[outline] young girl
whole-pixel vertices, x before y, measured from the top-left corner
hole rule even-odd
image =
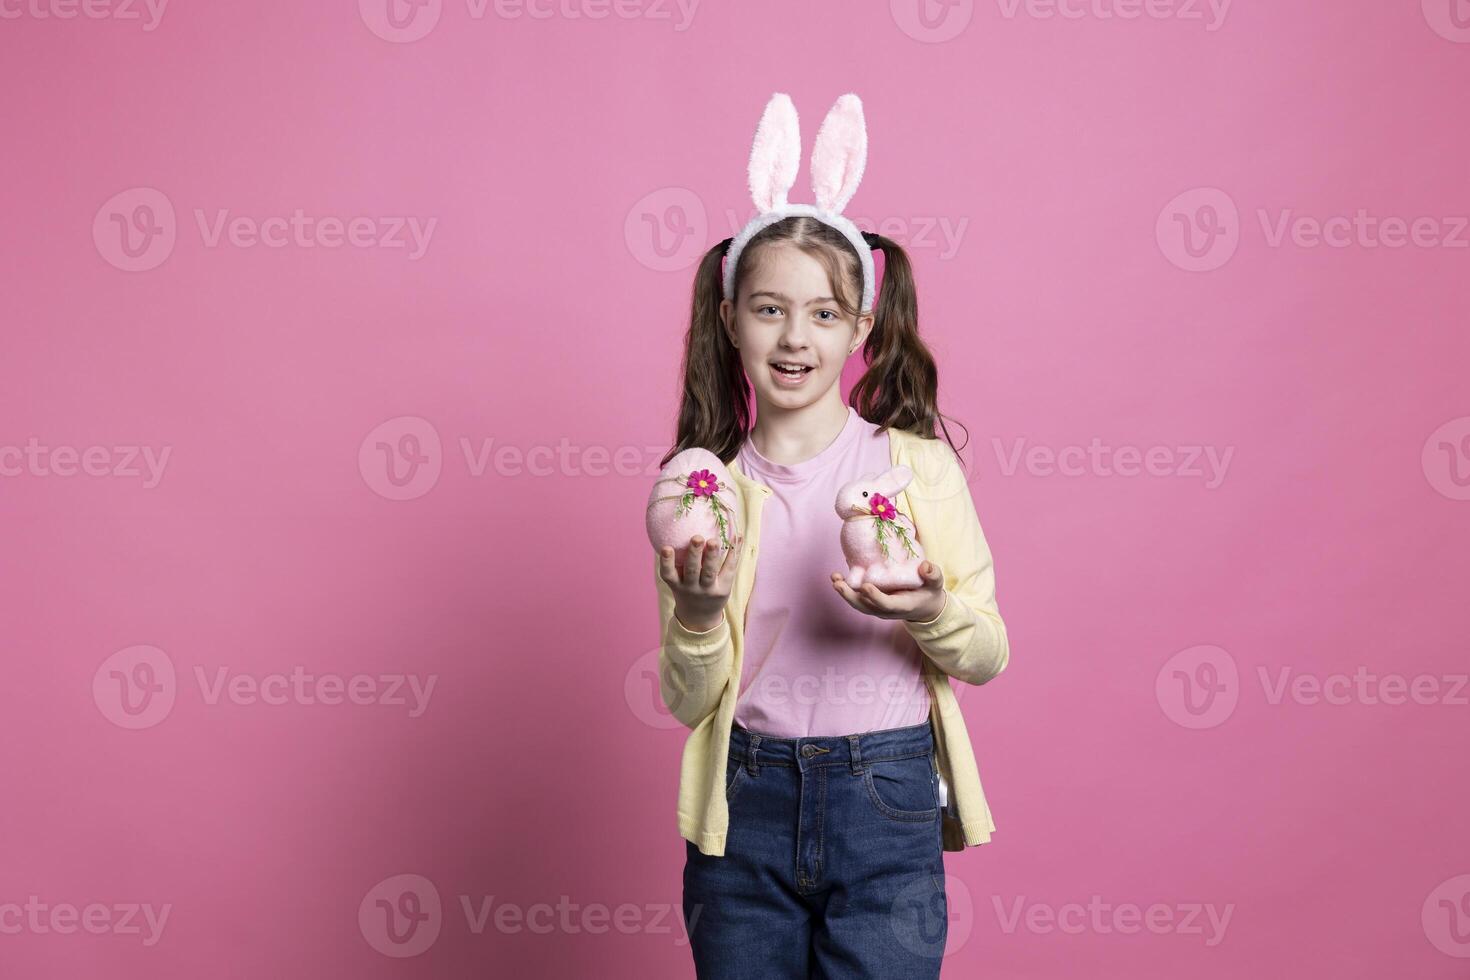
[[[699,266],[684,360],[684,388],[676,443],[662,463],[687,447],[704,447],[725,461],[743,505],[744,531],[727,550],[695,538],[681,564],[667,547],[656,558],[662,630],[660,688],[667,707],[691,730],[683,753],[677,823],[686,842],[683,913],[699,978],[846,976],[937,978],[948,928],[942,852],[988,841],[994,827],[949,677],[982,685],[1006,667],[1009,643],[995,601],[991,556],[954,451],[935,436],[937,372],[918,331],[915,291],[906,254],[879,234],[858,237],[863,249],[882,250],[886,263],[874,306],[873,266],[852,243],[859,233],[839,215],[856,177],[834,179],[848,194],[824,199],[818,156],[845,137],[844,166],[862,168],[850,127],[856,96],[844,96],[832,110],[813,156],[820,209],[756,196],[763,213],[743,234],[712,247]],[[841,484],[900,465],[911,468],[914,480],[891,503],[910,518],[926,554],[919,588],[888,592],[847,583],[834,500]],[[767,109],[752,157],[752,189],[757,188],[757,155],[771,156],[771,126],[785,123],[786,154],[795,138],[794,112],[779,94]],[[845,362],[861,348],[866,370],[844,405],[839,384]]]

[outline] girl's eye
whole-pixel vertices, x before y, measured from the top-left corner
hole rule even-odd
[[[773,311],[777,310],[777,307],[770,305],[760,307],[759,312],[764,313],[767,311]]]
[[[833,311],[827,310],[819,311],[819,315],[825,314],[830,318],[826,322],[831,322],[839,318],[837,316]]]

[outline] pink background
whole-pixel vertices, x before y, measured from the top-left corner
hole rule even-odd
[[[1455,246],[1271,243],[1280,215],[1432,218],[1442,238],[1470,211],[1462,98],[1470,78],[1470,36],[1445,2],[1255,3],[1109,19],[1127,0],[1091,0],[1069,19],[1040,6],[749,2],[608,6],[589,0],[499,9],[433,2],[404,24],[373,3],[170,4],[155,27],[117,16],[57,18],[61,0],[29,0],[0,23],[4,199],[0,444],[6,682],[0,686],[0,974],[9,977],[228,977],[693,976],[679,913],[683,848],[673,816],[683,730],[660,709],[649,669],[658,622],[640,511],[673,425],[693,259],[750,215],[744,167],[758,113],[773,90],[792,93],[809,143],[827,106],[846,90],[864,98],[871,140],[868,170],[848,215],[909,245],[942,390],[995,558],[1014,657],[1004,676],[961,697],[998,828],[992,844],[947,856],[951,917],[946,976],[1048,977],[1465,976],[1470,941],[1470,791],[1465,780],[1467,628],[1470,439],[1465,230]],[[427,249],[210,243],[198,225],[228,215],[436,220]],[[1270,696],[1281,670],[1322,680],[1360,670],[1439,686],[1432,704]],[[320,678],[376,677],[367,704],[213,694],[217,676],[263,682],[297,668]],[[1055,453],[1098,442],[1156,451],[1156,475],[1116,475],[1108,458],[1071,474],[1005,460],[1016,443]],[[1068,905],[1161,905],[1176,925],[1153,934]],[[386,697],[404,675],[436,684],[421,714]],[[130,473],[128,446],[170,452],[157,485]],[[1223,478],[1208,486],[1190,446],[1231,454]],[[159,230],[130,260],[114,216]],[[535,469],[477,455],[487,446],[543,454]],[[389,937],[380,897],[424,919]],[[169,908],[157,941],[126,907]],[[48,908],[34,920],[5,909],[34,897]],[[95,904],[96,935],[65,919]],[[1194,905],[1231,915],[1222,937]],[[804,160],[794,199],[810,200]]]

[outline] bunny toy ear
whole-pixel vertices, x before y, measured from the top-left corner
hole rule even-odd
[[[913,471],[907,466],[900,464],[886,471],[873,481],[873,485],[878,492],[888,497],[893,497],[909,485],[913,478]]]
[[[800,137],[797,111],[789,95],[777,92],[771,98],[765,108],[757,128],[749,161],[749,184],[754,204],[762,214],[788,204],[788,193],[794,184],[800,161]]]
[[[861,101],[856,94],[849,93],[841,96],[830,109],[820,128],[811,157],[811,173],[812,185],[818,207],[833,214],[840,214],[857,189],[865,168],[867,152],[867,134]]]

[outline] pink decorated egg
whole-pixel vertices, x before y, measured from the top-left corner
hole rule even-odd
[[[656,552],[667,546],[675,548],[675,564],[682,568],[691,538],[698,535],[727,547],[744,526],[740,497],[728,470],[716,455],[702,448],[690,448],[675,455],[661,472],[650,493],[646,513],[646,526],[649,539]]]

